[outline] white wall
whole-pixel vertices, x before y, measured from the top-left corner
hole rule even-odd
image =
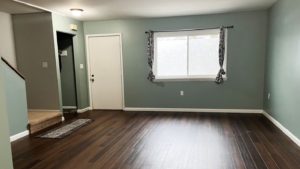
[[[4,57],[12,66],[17,67],[15,52],[15,49],[13,31],[11,15],[7,13],[1,12],[0,13],[0,57]]]

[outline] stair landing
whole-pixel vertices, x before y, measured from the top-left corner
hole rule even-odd
[[[29,126],[30,134],[33,134],[37,132],[52,126],[56,124],[61,122],[63,117],[61,112],[57,112],[35,111],[34,112],[30,112],[28,113],[29,117]]]

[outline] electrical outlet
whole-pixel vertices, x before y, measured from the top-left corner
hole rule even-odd
[[[271,96],[270,92],[269,94],[268,92],[268,100],[270,100]]]
[[[183,96],[184,96],[184,91],[180,91],[180,95]]]

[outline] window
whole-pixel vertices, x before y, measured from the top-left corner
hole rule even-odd
[[[220,69],[219,62],[219,49],[220,29],[212,29],[210,30],[184,31],[176,32],[160,32],[154,33],[154,64],[153,71],[157,80],[182,80],[197,79],[214,80]],[[225,55],[224,68],[226,72],[226,53]]]

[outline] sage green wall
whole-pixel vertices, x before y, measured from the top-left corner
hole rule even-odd
[[[84,27],[85,35],[90,34],[99,34],[122,33],[124,70],[125,100],[126,107],[143,107],[186,108],[211,108],[234,109],[263,109],[264,67],[266,51],[267,11],[254,11],[252,12],[247,12],[224,14],[197,16],[150,19],[113,20],[105,21],[96,21],[84,22]],[[155,30],[169,30],[199,28],[213,27],[217,27],[223,25],[233,25],[236,27],[229,31],[228,44],[228,80],[222,85],[217,85],[213,82],[206,82],[202,81],[192,82],[168,82],[161,84],[155,84],[151,83],[146,79],[148,71],[146,51],[146,40],[145,31],[150,29]],[[184,90],[186,95],[182,96],[179,95],[180,90]]]
[[[11,151],[11,147],[9,139],[9,128],[7,112],[6,107],[6,100],[5,91],[4,76],[2,67],[2,63],[0,63],[0,153],[1,151],[0,160],[0,168],[3,169],[13,169],[12,156]]]
[[[272,116],[299,138],[300,138],[300,126],[299,122],[300,116],[299,109],[300,97],[299,93],[300,79],[300,28],[300,24],[299,20],[300,16],[300,0],[279,0],[270,11],[269,35],[268,48],[268,54],[266,63],[267,67],[265,95],[265,110]],[[269,101],[268,99],[268,93],[272,94]]]
[[[15,42],[16,49],[17,63],[19,71],[25,76],[26,80],[27,93],[28,107],[30,109],[39,109],[58,110],[60,109],[58,87],[58,81],[56,67],[56,61],[54,51],[54,42],[53,35],[52,20],[51,13],[34,13],[32,14],[19,14],[13,15],[13,22]],[[42,62],[48,62],[48,68],[42,68]]]
[[[67,17],[61,16],[54,14],[52,14],[55,45],[55,50],[56,58],[58,58],[58,55],[56,31],[58,31],[75,35],[73,39],[75,64],[76,84],[77,90],[78,108],[80,109],[84,108],[89,107],[88,83],[86,64],[85,48],[85,44],[83,28],[83,23],[80,21],[75,20]],[[70,30],[70,24],[76,24],[78,27],[78,31],[74,31]],[[80,70],[80,64],[84,64],[84,68]]]
[[[26,92],[26,88],[25,81],[5,64],[1,63],[2,64],[1,71],[3,75],[3,78],[5,86],[6,108],[8,116],[9,126],[10,132],[10,136],[23,132],[27,130],[28,118],[27,105]]]

